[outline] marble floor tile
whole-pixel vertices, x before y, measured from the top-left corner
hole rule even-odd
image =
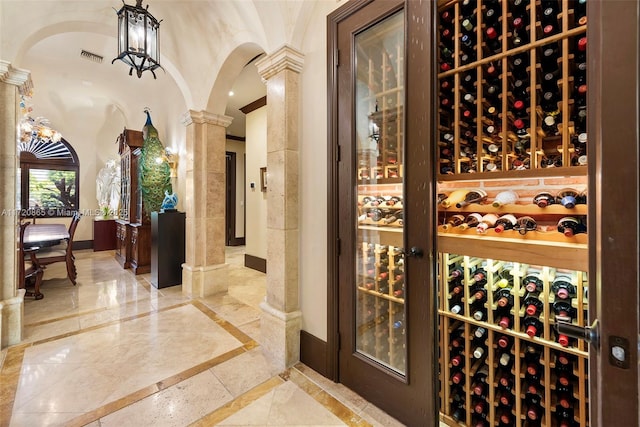
[[[345,424],[292,382],[285,382],[254,402],[218,424],[222,426],[247,425],[290,426],[345,426]]]
[[[211,371],[207,370],[167,389],[154,394],[100,419],[100,427],[121,426],[143,426],[152,425],[156,427],[175,427],[186,426],[197,420],[233,399],[233,397]]]
[[[256,348],[210,369],[225,386],[235,398],[279,373],[276,367],[270,364],[264,356],[261,348]]]
[[[89,250],[75,251],[78,276],[76,287],[67,279],[64,263],[50,265],[45,273],[42,291],[45,295],[44,300],[25,300],[25,328],[24,347],[14,348],[11,357],[6,349],[0,352],[0,367],[9,367],[0,371],[3,388],[3,408],[12,408],[12,413],[0,413],[0,425],[22,426],[136,426],[310,426],[395,426],[399,423],[344,386],[332,382],[302,364],[281,374],[267,361],[260,346],[260,305],[266,293],[266,274],[244,267],[244,247],[227,248],[228,292],[198,299],[183,296],[181,285],[157,289],[150,284],[150,274],[135,275],[115,262],[113,251],[93,252]]]

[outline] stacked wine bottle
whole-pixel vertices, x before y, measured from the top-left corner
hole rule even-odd
[[[359,350],[371,355],[381,362],[399,370],[403,371],[406,364],[405,357],[405,315],[404,308],[405,292],[404,269],[404,253],[402,248],[364,242],[357,258],[358,282],[357,307],[359,323],[356,327],[360,338],[358,342]]]
[[[588,409],[586,372],[588,355],[584,344],[558,333],[554,325],[560,321],[582,326],[586,324],[588,309],[587,298],[588,284],[586,272],[450,254],[441,254],[440,275],[442,293],[440,302],[442,346],[441,364],[443,388],[441,409],[445,422],[477,426],[586,426]]]
[[[504,172],[512,170],[537,170],[587,165],[587,77],[586,0],[463,0],[442,2],[438,12],[439,80],[439,144],[438,171],[441,176],[481,172]]]
[[[572,188],[565,188],[560,190],[555,194],[549,191],[539,191],[531,200],[529,205],[517,204],[520,200],[518,194],[512,190],[502,191],[490,202],[485,191],[481,189],[463,189],[457,190],[448,195],[442,193],[440,200],[439,218],[441,225],[440,230],[444,232],[456,232],[461,233],[475,230],[477,234],[485,234],[503,233],[510,230],[524,235],[532,231],[542,231],[556,230],[561,233],[568,239],[573,238],[576,234],[587,233],[586,214],[586,205],[587,201],[586,190],[581,192]],[[518,215],[511,213],[505,213],[504,209],[513,209],[518,211]],[[468,212],[469,209],[482,209],[483,212]],[[551,205],[556,205],[558,209],[546,208]]]

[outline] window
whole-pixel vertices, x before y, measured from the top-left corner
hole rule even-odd
[[[71,216],[73,212],[79,209],[79,164],[78,157],[71,145],[63,138],[58,142],[45,142],[35,139],[28,142],[19,144],[21,175],[21,192],[20,199],[21,215],[27,217],[50,217]]]

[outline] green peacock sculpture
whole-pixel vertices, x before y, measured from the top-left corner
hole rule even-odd
[[[151,212],[160,210],[165,195],[165,191],[172,194],[172,188],[170,180],[170,168],[166,161],[159,162],[158,159],[164,159],[165,149],[158,137],[157,129],[153,126],[149,112],[145,110],[147,117],[143,130],[144,143],[141,152],[139,163],[140,185],[141,186],[145,217],[149,218]]]

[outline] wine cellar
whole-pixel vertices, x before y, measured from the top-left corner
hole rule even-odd
[[[441,420],[449,425],[488,426],[548,426],[571,427],[588,425],[588,345],[557,332],[558,320],[581,326],[588,325],[587,165],[586,82],[586,1],[582,0],[463,0],[438,2],[438,155],[437,160],[439,281],[440,397]]]

